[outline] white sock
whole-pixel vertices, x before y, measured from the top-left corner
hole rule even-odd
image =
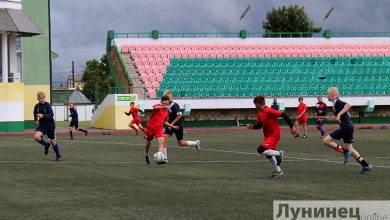
[[[280,156],[280,152],[276,150],[272,150],[268,149],[269,150],[265,150],[262,154],[268,156]]]
[[[281,168],[277,165],[277,161],[275,157],[273,155],[272,157],[268,159],[272,166],[274,170],[275,171],[279,171],[277,172],[281,171]]]
[[[197,141],[187,141],[187,145],[190,146],[196,146],[197,145]]]
[[[165,161],[166,160],[168,159],[167,154],[167,148],[164,148],[163,151]]]

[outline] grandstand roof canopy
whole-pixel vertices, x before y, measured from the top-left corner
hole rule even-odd
[[[32,36],[42,34],[42,32],[33,22],[22,10],[10,9],[0,9],[0,32],[6,32],[17,33],[21,35],[22,36]]]

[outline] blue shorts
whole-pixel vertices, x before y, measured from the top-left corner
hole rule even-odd
[[[50,128],[52,129],[48,128],[47,128],[40,127],[36,128],[35,132],[40,132],[44,135],[48,135],[46,136],[51,140],[55,140],[56,138],[55,128]]]
[[[78,126],[78,121],[73,122],[75,121],[71,121],[69,125],[69,127],[73,127],[77,129],[78,129],[79,125]]]
[[[350,128],[341,128],[337,130],[332,132],[330,135],[332,138],[333,139],[338,140],[343,139],[344,143],[348,144],[352,144],[354,142],[353,137],[354,128],[352,127],[348,127]]]
[[[324,126],[324,120],[317,119],[316,122],[318,126]]]
[[[166,128],[164,132],[164,134],[166,134],[170,136],[172,136],[173,132],[175,134],[176,138],[178,141],[183,140],[184,134],[184,130],[182,125],[178,125],[179,127],[179,129],[175,129],[171,128],[171,129]]]

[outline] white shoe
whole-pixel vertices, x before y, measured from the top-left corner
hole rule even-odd
[[[197,151],[198,150],[202,149],[200,147],[200,140],[196,140],[197,143],[195,147],[196,147]]]

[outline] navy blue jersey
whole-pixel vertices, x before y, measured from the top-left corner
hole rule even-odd
[[[73,118],[71,120],[71,122],[76,123],[78,122],[78,114],[76,109],[74,108],[69,108],[70,113],[69,117]]]
[[[274,110],[279,110],[279,106],[277,102],[273,102],[271,106],[271,108],[276,109]]]
[[[347,112],[340,116],[340,120],[341,122],[339,124],[341,128],[349,128],[353,127],[353,124],[352,119],[348,112]],[[337,98],[333,101],[333,107],[335,115],[335,116],[339,115],[337,114],[342,111],[346,104],[346,103]]]
[[[172,101],[169,106],[168,112],[169,110],[168,122],[171,123],[175,120],[178,115],[182,115],[182,113],[179,105],[176,103]],[[177,121],[174,125],[181,126],[182,124],[181,119]]]
[[[327,105],[323,102],[318,102],[315,107],[315,109],[317,116],[326,116],[327,112],[328,112]]]
[[[39,127],[41,127],[47,129],[51,129],[55,128],[54,115],[51,105],[47,102],[46,102],[43,104],[39,103],[35,105],[34,110],[34,119],[35,121],[39,120]],[[43,114],[43,118],[38,119],[37,114]]]

